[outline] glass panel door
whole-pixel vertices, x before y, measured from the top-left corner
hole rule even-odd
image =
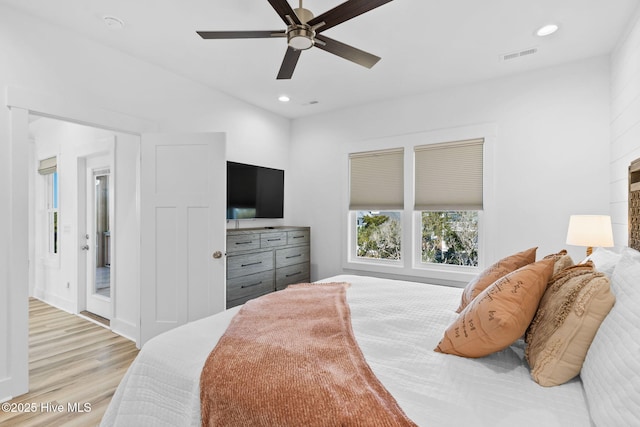
[[[110,202],[109,197],[110,176],[108,171],[103,171],[96,173],[95,178],[94,222],[95,226],[95,267],[94,284],[93,289],[95,294],[110,298],[110,279],[111,255],[109,207]]]

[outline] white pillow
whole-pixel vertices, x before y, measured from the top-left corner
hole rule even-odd
[[[586,258],[581,263],[591,260],[594,264],[597,270],[605,274],[611,279],[614,270],[622,255],[622,249],[608,248],[597,247],[591,255]]]
[[[640,426],[640,252],[629,248],[625,248],[611,278],[611,288],[616,298],[615,304],[601,325],[587,353],[581,372],[581,376],[593,421],[598,427],[613,426]]]

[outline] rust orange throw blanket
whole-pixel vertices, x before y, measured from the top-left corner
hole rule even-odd
[[[292,285],[284,290],[250,301],[238,312],[205,363],[200,380],[202,426],[290,426],[301,427],[322,426],[415,426],[400,409],[395,400],[377,379],[364,359],[352,332],[349,307],[346,301],[346,283]]]

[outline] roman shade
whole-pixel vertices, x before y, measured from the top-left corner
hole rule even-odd
[[[350,197],[349,210],[391,210],[404,209],[404,150],[400,148],[388,150],[354,153],[350,154]]]
[[[415,147],[415,210],[481,210],[483,206],[483,139],[468,140],[419,146]]]
[[[56,172],[57,170],[57,157],[53,157],[41,160],[40,160],[39,164],[38,169],[39,174],[44,175],[52,174]]]

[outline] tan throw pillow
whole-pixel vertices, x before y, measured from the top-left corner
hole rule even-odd
[[[568,254],[567,250],[564,249],[557,253],[548,255],[543,258],[545,259],[550,258],[554,259],[554,263],[555,262],[553,275],[555,275],[566,268],[570,267],[574,265],[572,258]]]
[[[518,269],[524,266],[535,262],[537,246],[504,258],[498,261],[486,269],[468,283],[463,292],[460,304],[456,312],[460,313],[471,301],[485,289],[497,280]]]
[[[525,355],[530,366],[532,378],[541,386],[553,386],[565,383],[579,374],[588,350],[600,325],[615,303],[615,298],[610,289],[610,282],[606,275],[595,270],[593,263],[589,262],[574,266],[562,271],[551,279],[549,286],[542,299],[534,319],[527,332]]]
[[[540,300],[544,293],[553,270],[554,263],[552,259],[546,259],[525,266],[499,279],[482,292],[465,308],[454,322],[449,326],[435,351],[466,357],[482,357],[506,348],[525,333],[535,314]]]

